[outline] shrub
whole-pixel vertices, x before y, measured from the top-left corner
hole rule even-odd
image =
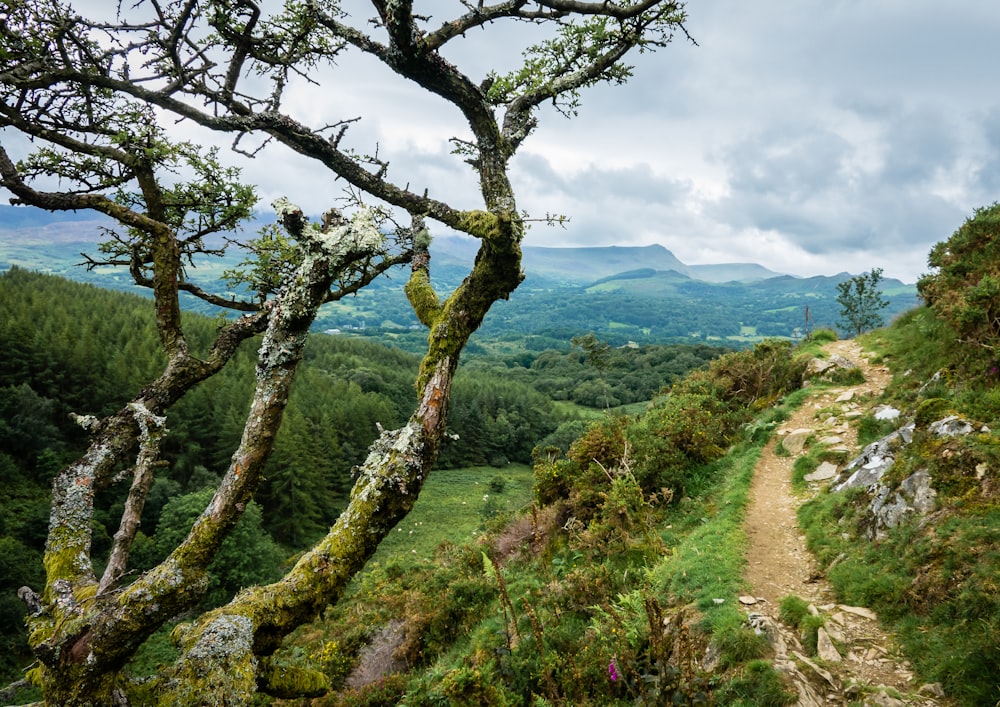
[[[794,595],[786,595],[780,600],[779,609],[779,617],[782,621],[791,626],[797,628],[801,625],[805,617],[809,615],[808,604],[804,599]]]
[[[1000,339],[1000,202],[976,210],[973,215],[946,241],[936,244],[930,251],[928,262],[937,272],[923,276],[917,283],[918,291],[930,307],[953,327],[962,340],[989,348],[995,346]]]
[[[735,428],[731,410],[719,394],[718,389],[707,380],[699,379],[697,386],[689,383],[657,401],[640,420],[628,428],[627,437],[633,448],[636,462],[635,475],[643,489],[648,493],[667,488],[674,492],[674,497],[679,499],[690,480],[690,474],[698,466],[719,458],[723,453]]]
[[[757,344],[753,349],[730,353],[715,360],[709,365],[708,377],[719,389],[725,398],[737,405],[756,410],[762,409],[784,394],[801,387],[807,361],[793,356],[792,343],[781,340],[767,340]]]

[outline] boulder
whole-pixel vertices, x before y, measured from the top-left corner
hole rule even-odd
[[[805,443],[809,436],[816,432],[812,429],[804,428],[791,431],[788,435],[783,438],[780,444],[786,451],[793,455],[799,454],[804,450]]]
[[[919,470],[902,481],[895,492],[884,486],[879,485],[879,489],[869,506],[867,514],[866,535],[872,540],[883,539],[889,529],[896,527],[910,514],[925,515],[933,511],[936,506],[936,491],[931,487],[929,473],[925,470]]]
[[[815,471],[805,475],[804,478],[807,482],[813,482],[827,480],[836,476],[837,470],[837,466],[829,462],[822,462]]]
[[[821,659],[829,663],[838,663],[842,661],[842,657],[836,648],[828,632],[821,626],[817,632],[817,656]]]
[[[972,433],[974,429],[972,423],[957,416],[953,415],[937,421],[930,424],[928,428],[931,433],[941,437],[964,436]]]
[[[914,428],[912,423],[864,447],[860,455],[846,464],[838,478],[847,477],[842,481],[835,482],[831,490],[835,492],[857,487],[869,488],[874,484],[878,484],[887,470],[890,469],[895,460],[896,450],[911,441]]]
[[[875,408],[874,419],[881,421],[884,420],[895,420],[899,418],[901,411],[893,407],[886,405],[882,405]]]

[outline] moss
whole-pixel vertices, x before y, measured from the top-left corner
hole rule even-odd
[[[943,398],[931,398],[922,402],[918,407],[915,414],[915,423],[918,428],[925,428],[930,424],[945,417],[955,411],[951,401]]]
[[[431,284],[427,271],[423,269],[413,271],[404,289],[406,295],[419,320],[426,326],[433,327],[441,313],[442,309],[439,299]]]
[[[252,651],[253,627],[251,620],[241,616],[219,615],[199,630],[195,629],[177,634],[185,644],[186,649],[171,675],[164,682],[158,696],[160,705],[179,705],[234,706],[249,704],[256,689],[257,660]]]
[[[47,583],[42,600],[47,604],[53,599],[52,590],[54,582],[60,579],[67,579],[74,583],[80,582],[80,587],[87,587],[93,582],[93,578],[90,574],[90,564],[77,543],[73,541],[78,540],[73,532],[65,527],[61,528],[50,529],[49,540],[49,547],[44,555],[43,564],[46,573]],[[95,586],[92,592],[97,592]]]
[[[274,665],[270,661],[266,661],[259,670],[258,681],[263,692],[274,697],[285,699],[319,697],[327,693],[331,687],[329,679],[324,673],[310,669],[285,665]]]
[[[502,236],[501,221],[496,215],[486,211],[476,210],[463,213],[459,220],[459,229],[484,240],[496,240]]]

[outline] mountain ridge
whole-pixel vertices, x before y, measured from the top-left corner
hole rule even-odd
[[[661,243],[637,246],[625,245],[590,246],[550,246],[522,245],[524,269],[527,277],[563,284],[593,284],[600,280],[637,270],[675,271],[693,280],[716,283],[735,282],[753,283],[778,277],[801,279],[809,278],[778,272],[756,262],[732,262],[701,264],[686,264]],[[15,234],[20,245],[42,245],[71,244],[78,246],[97,243],[102,236],[102,229],[110,227],[114,222],[103,215],[86,211],[48,212],[31,207],[0,205],[0,238]],[[468,267],[473,261],[479,244],[476,239],[460,234],[443,234],[434,237],[431,246],[433,262],[439,265]],[[241,233],[246,237],[262,225],[273,221],[273,214],[262,212]],[[838,273],[835,277],[851,277],[846,273]],[[6,260],[5,254],[0,250],[0,258]],[[16,262],[29,267],[30,263]]]

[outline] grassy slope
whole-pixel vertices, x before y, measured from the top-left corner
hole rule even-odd
[[[438,475],[436,488],[429,482],[417,506],[356,586],[353,595],[329,612],[329,622],[302,635],[300,647],[336,679],[344,676],[359,646],[378,639],[378,627],[394,619],[422,627],[417,649],[408,641],[396,650],[423,666],[407,675],[389,679],[367,689],[330,697],[320,704],[353,705],[392,703],[406,695],[406,704],[519,704],[529,693],[575,704],[631,704],[638,695],[692,699],[707,693],[707,677],[689,668],[674,675],[662,655],[699,654],[712,637],[720,644],[728,675],[712,688],[730,704],[784,704],[788,696],[769,667],[756,662],[766,651],[766,642],[744,625],[736,597],[743,592],[743,521],[754,464],[772,429],[804,395],[796,394],[784,405],[765,411],[749,436],[724,457],[702,468],[679,503],[645,511],[610,534],[606,524],[566,533],[550,528],[549,542],[539,551],[511,559],[501,570],[483,566],[482,556],[493,552],[496,537],[482,534],[472,504],[482,505],[484,482],[473,470],[458,475],[454,488]],[[425,561],[431,549],[428,522],[446,523],[448,541],[476,537],[464,547],[437,548],[431,564]],[[682,622],[687,627],[668,648],[651,639],[649,625],[663,620]],[[614,662],[621,679],[609,683],[609,662]]]
[[[843,530],[856,531],[869,497],[862,492],[820,495],[799,512],[810,546],[824,567],[843,555],[827,575],[843,601],[873,607],[900,636],[903,648],[923,680],[939,682],[959,704],[992,707],[1000,703],[1000,458],[1000,439],[994,431],[941,440],[926,433],[919,424],[923,410],[946,410],[929,416],[931,421],[952,412],[995,430],[1000,427],[1000,394],[991,357],[964,347],[924,308],[905,315],[893,326],[866,336],[865,344],[882,355],[895,374],[884,399],[903,411],[903,419],[919,419],[914,442],[899,454],[890,475],[898,481],[918,469],[928,469],[937,495],[938,510],[926,519],[913,518],[893,531],[882,542],[869,542]],[[938,371],[940,382],[928,385]]]
[[[501,469],[490,467],[475,467],[434,471],[429,477],[413,510],[381,544],[373,560],[377,563],[394,562],[408,563],[433,560],[435,549],[443,542],[459,544],[473,541],[481,531],[483,523],[499,513],[522,508],[530,503],[533,477],[531,468],[525,465],[511,464]]]
[[[655,536],[642,536],[641,524],[630,526],[631,540],[610,553],[585,532],[575,540],[554,540],[536,557],[523,557],[491,575],[479,559],[489,546],[469,501],[480,501],[483,479],[468,476],[463,489],[422,497],[424,518],[445,519],[452,539],[477,535],[475,543],[434,553],[437,571],[424,562],[422,573],[404,569],[411,528],[426,533],[417,516],[404,520],[401,551],[360,581],[355,600],[335,609],[328,625],[312,633],[306,645],[314,656],[339,646],[323,666],[332,674],[350,664],[353,651],[371,636],[372,628],[392,616],[422,623],[424,638],[411,656],[421,666],[411,673],[384,681],[382,688],[331,696],[322,704],[359,705],[406,699],[406,704],[474,704],[486,698],[500,704],[530,692],[540,704],[558,694],[578,704],[631,704],[639,696],[664,688],[667,672],[653,664],[656,647],[643,632],[651,611],[662,611],[666,620],[683,614],[692,632],[671,648],[682,656],[712,639],[721,650],[724,673],[714,678],[712,688],[719,704],[747,705],[782,704],[787,697],[765,662],[766,647],[744,624],[735,599],[742,590],[743,517],[753,465],[770,429],[803,399],[801,392],[759,417],[749,438],[703,470],[703,483],[679,502],[654,514]],[[844,552],[830,578],[844,601],[872,606],[892,622],[922,679],[941,681],[960,704],[994,707],[1000,694],[997,649],[1000,644],[1000,511],[995,496],[988,496],[961,471],[938,463],[942,509],[927,526],[907,525],[877,545],[843,533],[857,515],[857,496],[825,494],[802,513],[813,548],[825,565]],[[867,345],[882,354],[898,374],[886,397],[910,415],[928,396],[945,397],[958,410],[998,428],[996,382],[975,378],[977,359],[954,359],[961,349],[923,310],[868,338]],[[978,461],[980,478],[995,479],[999,447],[993,434],[951,443],[953,452]],[[690,700],[706,687],[695,672],[681,673],[679,690]],[[917,391],[940,368],[950,383]],[[614,664],[620,680],[608,682],[609,661]],[[526,648],[536,644],[542,653],[529,659]],[[506,647],[497,636],[518,634]],[[429,543],[410,555],[427,557]],[[530,690],[520,672],[535,675]]]

